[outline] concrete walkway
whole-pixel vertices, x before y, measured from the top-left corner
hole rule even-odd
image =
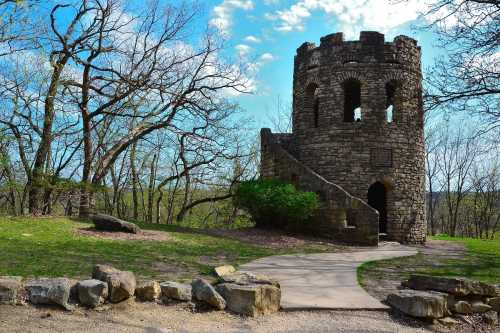
[[[289,255],[273,256],[259,259],[242,266],[240,271],[249,271],[267,275],[278,280],[282,288],[282,299],[281,303],[283,310],[329,309],[346,310],[385,310],[389,308],[367,293],[357,282],[357,269],[363,262],[415,255],[417,251],[413,248],[400,245],[396,243],[384,243],[377,248],[356,248],[355,252],[343,253],[330,253]]]

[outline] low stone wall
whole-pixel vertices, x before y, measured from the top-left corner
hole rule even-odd
[[[324,236],[344,242],[356,244],[376,246],[379,240],[379,213],[362,200],[351,195],[341,187],[328,181],[301,163],[288,151],[283,148],[281,144],[286,141],[293,152],[293,146],[287,141],[287,137],[275,138],[269,129],[261,129],[261,174],[263,178],[276,178],[294,183],[299,189],[317,193],[320,199],[321,207],[311,221],[301,227],[301,231]]]
[[[199,278],[192,280],[191,284],[187,284],[170,281],[162,282],[151,280],[137,282],[134,274],[129,271],[122,271],[106,265],[96,265],[92,273],[92,278],[79,281],[66,278],[39,278],[27,281],[23,281],[22,277],[10,276],[0,276],[0,304],[9,304],[13,305],[29,303],[36,304],[58,305],[65,309],[70,311],[79,306],[90,308],[100,308],[107,303],[119,303],[129,300],[137,299],[141,301],[159,302],[166,304],[173,302],[187,302],[193,309],[209,307],[218,310],[227,310],[241,315],[252,316],[266,315],[279,311],[281,298],[280,284],[276,281],[268,278],[250,273],[235,272],[234,268],[227,270],[227,266],[216,271],[220,279],[213,285],[207,281]]]

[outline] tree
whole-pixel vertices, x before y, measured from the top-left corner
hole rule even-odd
[[[428,108],[439,108],[446,109],[451,112],[466,111],[482,116],[489,122],[489,129],[498,127],[500,123],[500,55],[499,45],[500,31],[500,3],[496,0],[438,0],[430,5],[424,16],[431,23],[425,28],[432,28],[437,34],[437,45],[443,52],[442,56],[436,59],[434,64],[426,76],[426,84],[428,91],[426,98]]]

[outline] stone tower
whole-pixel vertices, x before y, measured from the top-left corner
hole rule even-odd
[[[294,65],[293,100],[293,134],[273,134],[267,129],[261,130],[262,144],[262,159],[261,171],[263,177],[276,177],[293,182],[302,189],[316,191],[325,204],[309,229],[346,241],[370,244],[378,243],[378,234],[385,234],[390,239],[408,243],[420,243],[425,241],[426,230],[424,197],[425,191],[422,89],[421,80],[420,48],[415,40],[405,36],[398,36],[391,42],[385,42],[384,35],[377,32],[361,32],[359,41],[345,41],[341,32],[322,37],[320,46],[310,43],[305,43],[297,49]]]

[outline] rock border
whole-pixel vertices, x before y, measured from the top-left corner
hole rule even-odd
[[[254,317],[274,313],[280,310],[281,290],[278,282],[265,276],[244,272],[236,272],[235,267],[225,266],[220,269],[216,268],[216,272],[224,272],[229,274],[218,274],[219,280],[213,284],[204,279],[196,278],[189,284],[170,281],[159,282],[154,280],[142,280],[137,283],[135,275],[131,272],[119,270],[109,265],[96,265],[93,269],[91,278],[78,281],[65,278],[40,278],[24,281],[20,276],[0,276],[0,304],[9,304],[13,305],[30,303],[40,305],[58,305],[66,310],[74,310],[78,305],[91,309],[99,309],[109,303],[119,303],[134,300],[167,304],[174,302],[184,302],[193,308],[221,310],[226,309],[231,312],[242,315]]]
[[[397,292],[388,295],[386,301],[389,305],[401,312],[413,317],[431,320],[435,320],[445,325],[450,326],[459,322],[455,319],[464,319],[464,316],[473,315],[482,317],[482,321],[489,325],[498,325],[500,314],[500,286],[463,278],[438,277],[425,275],[411,275],[409,279],[402,282],[401,289]]]

